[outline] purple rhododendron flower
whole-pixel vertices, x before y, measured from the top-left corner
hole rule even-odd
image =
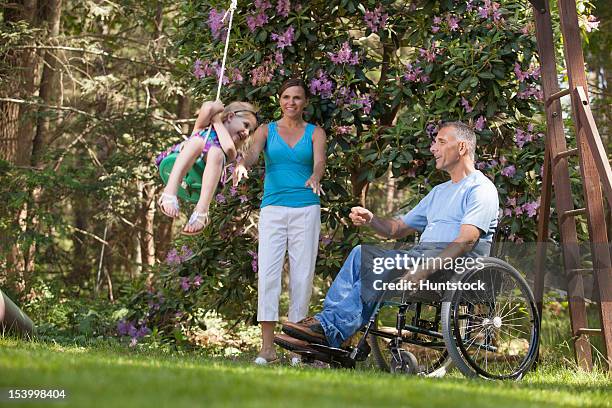
[[[277,41],[277,48],[283,49],[292,45],[292,41],[293,43],[295,30],[291,25],[283,34],[279,34],[273,33],[271,35],[272,40]]]
[[[333,87],[333,83],[326,74],[323,70],[319,70],[316,77],[311,80],[309,84],[309,90],[311,94],[316,95],[320,95],[322,99],[326,99],[331,96]]]
[[[134,324],[130,322],[128,327],[127,334],[131,337],[136,337],[136,335],[138,331]]]
[[[251,264],[253,272],[256,273],[258,270],[258,257],[257,253],[251,250],[248,250],[247,253],[253,258]]]
[[[451,31],[455,31],[459,29],[459,22],[462,20],[460,19],[462,18],[449,15],[448,15],[446,19],[446,21],[450,30]]]
[[[211,32],[213,36],[216,40],[225,40],[226,35],[227,31],[224,27],[224,23],[222,20],[227,10],[222,10],[218,11],[214,8],[210,10],[208,20],[208,24],[210,28]]]
[[[531,97],[535,97],[536,99],[541,100],[543,99],[543,94],[541,90],[535,85],[531,84],[533,85],[530,85],[524,90],[517,93],[517,98],[522,99],[527,99]]]
[[[151,330],[144,326],[141,326],[138,330],[135,337],[137,338],[141,338],[151,333]]]
[[[181,248],[181,250],[180,259],[181,263],[190,258],[194,255],[194,253],[187,245],[183,245]]]
[[[215,197],[216,202],[219,203],[224,203],[226,202],[226,198],[222,193],[218,193]]]
[[[501,170],[501,174],[504,176],[511,178],[516,174],[516,169],[514,165],[510,165]]]
[[[168,252],[166,259],[166,264],[171,265],[177,265],[181,263],[181,260],[177,250],[173,249]]]
[[[275,63],[279,65],[281,65],[284,63],[284,59],[283,56],[282,51],[276,51],[274,55]]]
[[[468,101],[465,97],[462,96],[461,100],[461,104],[467,113],[469,113],[473,111],[473,107],[471,107]]]
[[[429,78],[423,73],[423,69],[415,65],[419,63],[418,59],[414,64],[408,63],[405,65],[406,69],[404,73],[403,78],[409,82],[420,82],[425,83],[429,81]]]
[[[247,25],[249,29],[251,32],[255,32],[256,29],[263,26],[268,23],[268,17],[264,11],[261,11],[257,13],[256,14],[247,16]]]
[[[125,320],[126,319],[121,319],[117,324],[117,332],[119,336],[124,336],[128,334],[131,323]]]
[[[240,69],[236,68],[234,68],[232,72],[232,80],[235,82],[242,82],[244,78],[243,77],[241,72]]]
[[[192,282],[195,287],[200,287],[203,281],[202,277],[200,275],[196,275],[193,280]]]
[[[533,217],[537,214],[537,210],[539,207],[539,202],[535,201],[532,202],[529,202],[524,204],[522,208],[523,208],[524,213],[525,211],[529,217]]]
[[[273,76],[273,67],[269,64],[266,63],[255,68],[250,72],[251,78],[251,84],[254,86],[260,86],[269,83]]]
[[[254,4],[257,9],[263,11],[264,11],[272,7],[271,3],[269,1],[265,0],[255,0]]]
[[[339,126],[335,127],[335,133],[338,134],[350,134],[352,130],[352,127],[350,126]]]
[[[426,126],[426,133],[430,136],[428,137],[433,138],[436,133],[437,135],[437,133],[439,129],[437,125],[431,123]]]
[[[193,70],[194,76],[198,79],[200,79],[206,76],[205,73],[205,72],[202,67],[203,63],[200,59],[197,59],[194,63],[194,72]]]
[[[372,105],[373,101],[370,95],[365,95],[360,98],[353,100],[352,103],[360,106],[364,113],[365,114],[367,115],[371,113]]]
[[[189,277],[182,277],[180,281],[180,286],[182,289],[182,290],[186,292],[187,291],[190,289],[190,282]]]
[[[530,142],[534,139],[534,135],[528,132],[526,132],[521,129],[516,129],[515,136],[515,141],[518,147],[521,148],[528,142]]]
[[[243,203],[247,202],[248,200],[248,198],[244,195],[240,195],[239,198],[240,202]]]
[[[383,29],[385,25],[388,18],[388,14],[386,13],[382,14],[383,8],[379,5],[374,11],[370,11],[366,10],[364,18],[366,24],[371,31],[375,33]]]
[[[336,53],[327,52],[329,57],[331,61],[335,64],[342,64],[357,65],[359,62],[359,56],[357,50],[353,53],[348,40],[342,44],[341,49]]]
[[[481,131],[483,130],[486,122],[486,118],[485,120],[484,116],[480,116],[476,121],[474,126],[476,130]]]
[[[337,106],[341,107],[345,105],[350,105],[356,97],[356,93],[347,86],[342,86],[337,89],[336,94],[335,102]]]
[[[283,17],[287,17],[290,11],[290,6],[291,8],[290,1],[288,0],[278,0],[276,8],[277,13]]]

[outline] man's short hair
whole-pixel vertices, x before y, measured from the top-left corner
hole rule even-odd
[[[475,133],[472,128],[468,125],[462,122],[456,121],[442,123],[440,127],[440,131],[441,130],[447,127],[451,127],[455,130],[454,137],[459,141],[465,141],[467,146],[468,153],[475,162],[476,138]]]

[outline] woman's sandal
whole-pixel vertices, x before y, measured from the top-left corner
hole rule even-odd
[[[190,217],[188,222],[185,226],[192,226],[198,224],[202,227],[194,231],[190,231],[188,232],[183,229],[182,233],[183,235],[192,236],[202,233],[205,228],[209,223],[209,217],[208,212],[202,213],[194,211]]]
[[[259,356],[257,356],[253,362],[255,365],[259,365],[261,366],[275,364],[280,362],[280,359],[277,357],[274,358],[269,360],[263,357]]]
[[[171,195],[166,193],[162,193],[158,201],[158,205],[162,213],[167,216],[171,218],[175,218],[178,214],[180,210],[179,205],[178,199],[176,195]],[[165,208],[166,205],[170,206],[177,211],[177,215],[170,215]]]

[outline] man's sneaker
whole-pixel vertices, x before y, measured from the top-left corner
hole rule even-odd
[[[329,345],[324,332],[323,328],[318,320],[313,317],[308,317],[296,323],[287,322],[282,325],[282,331],[292,337],[311,343],[326,345]]]

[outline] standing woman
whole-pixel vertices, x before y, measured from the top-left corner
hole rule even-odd
[[[279,317],[278,313],[282,271],[286,252],[288,251],[290,264],[290,294],[289,321],[298,322],[307,316],[311,294],[320,232],[320,195],[322,191],[320,181],[325,171],[326,151],[326,136],[323,129],[303,120],[303,113],[308,101],[307,89],[302,79],[289,79],[282,84],[279,93],[282,116],[278,121],[259,126],[253,137],[253,144],[234,173],[234,184],[238,183],[243,176],[247,177],[247,170],[258,160],[260,153],[264,151],[265,165],[264,194],[262,199],[259,224],[258,271],[258,319],[262,328],[262,347],[254,363],[266,364],[277,359],[274,344],[274,329]],[[299,361],[296,356],[291,363]]]

